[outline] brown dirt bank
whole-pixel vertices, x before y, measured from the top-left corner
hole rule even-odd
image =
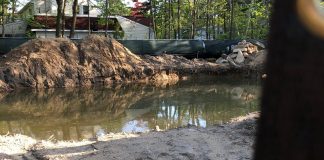
[[[246,116],[236,118],[230,123],[207,128],[199,128],[191,126],[190,127],[175,129],[163,132],[152,132],[140,134],[129,134],[121,133],[104,135],[95,140],[91,140],[79,142],[63,142],[37,141],[31,138],[22,135],[8,136],[0,136],[0,159],[89,159],[181,159],[252,159],[253,147],[256,128],[256,120],[260,114],[252,113]]]
[[[170,55],[152,56],[139,56],[132,53],[126,48],[114,39],[92,35],[82,40],[79,45],[65,38],[45,39],[34,39],[24,44],[8,53],[5,58],[0,58],[0,89],[3,91],[24,87],[39,88],[65,87],[88,86],[99,84],[108,85],[114,83],[126,83],[130,82],[147,83],[153,83],[159,85],[173,84],[177,82],[182,75],[196,73],[222,73],[230,71],[245,70],[249,70],[256,67],[252,63],[240,68],[234,68],[228,65],[221,65],[203,60],[189,60],[183,57]]]

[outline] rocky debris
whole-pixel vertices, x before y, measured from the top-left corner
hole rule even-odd
[[[264,50],[260,51],[258,51],[258,47],[249,42],[247,42],[244,40],[231,48],[233,49],[233,50],[231,54],[227,55],[224,54],[218,59],[216,61],[217,64],[228,64],[236,68],[245,67],[257,67],[265,62],[266,53]]]
[[[117,133],[110,133],[100,137],[94,141],[86,140],[78,142],[63,142],[39,141],[26,139],[28,143],[15,143],[20,140],[21,135],[9,136],[0,136],[0,146],[11,146],[19,149],[23,148],[23,150],[16,154],[22,159],[26,157],[30,159],[117,159],[181,159],[218,159],[222,160],[229,159],[252,159],[254,142],[256,131],[256,121],[259,116],[259,113],[251,113],[251,114],[233,119],[231,123],[204,128],[200,128],[193,126],[175,129],[159,132],[151,132],[139,134]],[[0,157],[2,153],[7,156],[11,156],[13,152],[9,152],[6,150],[0,150]],[[11,140],[18,139],[15,141]]]

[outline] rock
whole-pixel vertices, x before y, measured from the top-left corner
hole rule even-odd
[[[230,56],[230,57],[234,59],[235,58],[237,57],[237,54],[232,53],[228,55]]]
[[[216,63],[219,64],[228,63],[228,61],[227,60],[222,58],[221,56],[220,58],[216,60]]]
[[[240,66],[235,63],[233,59],[228,56],[226,60],[230,63],[229,64],[237,68],[240,68]]]
[[[155,129],[157,132],[161,131],[161,130],[157,124],[155,127]]]
[[[243,54],[242,51],[238,51],[238,53],[236,57],[235,62],[241,64],[239,63],[243,63],[245,59]]]
[[[216,60],[217,65],[218,64],[222,64],[227,63],[231,66],[235,68],[241,68],[250,69],[255,71],[258,70],[262,70],[263,67],[262,67],[265,61],[265,52],[264,50],[258,51],[258,50],[257,46],[256,46],[251,43],[244,40],[243,41],[238,43],[238,45],[236,45],[232,46],[233,50],[233,52],[228,55],[223,54],[220,58]]]

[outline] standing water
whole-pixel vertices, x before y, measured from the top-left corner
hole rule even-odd
[[[38,91],[30,90],[23,90],[14,92],[0,98],[0,134],[23,134],[38,139],[47,139],[51,137],[57,140],[80,140],[93,137],[110,132],[144,132],[153,129],[157,126],[161,129],[167,129],[190,125],[196,125],[201,127],[205,127],[226,122],[235,117],[259,110],[260,85],[258,81],[232,77],[222,77],[200,76],[199,78],[195,77],[190,78],[186,81],[182,81],[175,85],[160,87],[136,85],[120,85],[108,88],[101,87],[76,89],[51,89]]]

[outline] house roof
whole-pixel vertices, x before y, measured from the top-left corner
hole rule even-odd
[[[19,14],[20,14],[24,11],[30,6],[34,4],[32,2],[28,2],[24,7],[17,12]]]

